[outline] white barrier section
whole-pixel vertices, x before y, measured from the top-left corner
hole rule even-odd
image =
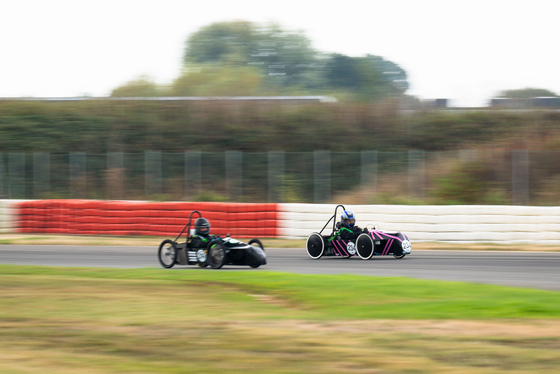
[[[346,209],[354,212],[357,219],[357,225],[361,227],[371,227],[388,232],[405,232],[413,242],[478,242],[552,244],[560,244],[560,207],[506,206],[486,206],[462,205],[428,206],[378,205],[343,205]],[[280,215],[279,236],[287,238],[306,238],[313,232],[319,232],[334,213],[336,204],[279,204]],[[330,234],[332,230],[332,221],[323,231],[324,236]],[[342,209],[337,210],[337,222]]]
[[[20,200],[4,199],[0,201],[0,233],[9,233],[14,232],[17,217],[17,213],[16,204],[20,202],[26,200]]]
[[[461,242],[516,243],[560,245],[560,207],[454,205],[438,206],[372,205],[343,205],[346,209],[355,212],[358,226],[378,229],[387,232],[405,232],[413,242]],[[319,232],[334,213],[336,204],[278,204],[279,214],[278,236],[285,238],[306,238],[313,232]],[[13,233],[18,221],[16,204],[24,200],[0,199],[0,233]],[[323,231],[324,236],[330,234],[333,226],[332,220]],[[337,210],[337,222],[342,209]]]

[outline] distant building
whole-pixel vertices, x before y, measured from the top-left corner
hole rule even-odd
[[[449,102],[449,100],[445,98],[439,98],[435,99],[429,99],[421,100],[421,107],[424,108],[443,109],[448,108]]]
[[[496,108],[523,109],[538,108],[560,108],[560,97],[533,97],[531,98],[492,98],[490,104],[491,107]]]
[[[534,97],[532,98],[531,99],[531,103],[532,107],[543,108],[560,108],[560,97]]]

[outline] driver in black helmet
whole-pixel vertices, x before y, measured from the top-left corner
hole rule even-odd
[[[206,248],[209,242],[216,238],[210,234],[210,230],[211,226],[209,221],[205,218],[199,217],[195,222],[195,233],[192,237],[191,247],[196,248]]]
[[[341,220],[338,225],[339,230],[338,234],[342,240],[354,240],[362,233],[367,231],[367,229],[362,229],[355,225],[356,220],[353,212],[345,209],[341,215]]]

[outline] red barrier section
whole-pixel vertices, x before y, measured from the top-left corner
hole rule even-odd
[[[134,235],[167,236],[175,238],[188,222],[189,215],[195,210],[210,221],[212,227],[211,232],[216,235],[230,235],[240,237],[276,237],[278,233],[278,208],[276,204],[225,203],[207,202],[155,202],[76,200],[36,200],[18,203],[18,231],[23,233],[48,233],[127,236]]]

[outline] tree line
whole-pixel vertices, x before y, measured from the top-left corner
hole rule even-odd
[[[261,25],[243,21],[213,23],[190,35],[185,44],[182,73],[168,86],[158,86],[148,77],[141,77],[114,89],[111,95],[117,97],[146,96],[255,96],[278,95],[332,95],[349,100],[370,102],[403,95],[408,88],[407,74],[400,66],[379,56],[371,55],[360,57],[352,57],[337,53],[324,53],[314,49],[309,39],[301,32],[286,31],[276,24]]]
[[[310,40],[302,32],[286,30],[274,23],[262,25],[245,21],[217,22],[204,27],[188,37],[185,43],[183,55],[183,68],[181,74],[168,85],[158,85],[148,76],[138,77],[112,90],[112,97],[198,96],[260,96],[283,95],[327,95],[335,97],[340,101],[367,102],[378,102],[389,99],[399,98],[407,103],[418,104],[419,99],[406,94],[409,84],[406,71],[397,64],[382,57],[371,54],[359,57],[352,57],[337,53],[326,53],[314,49]],[[556,93],[541,88],[522,88],[497,92],[494,97],[501,98],[559,97]]]

